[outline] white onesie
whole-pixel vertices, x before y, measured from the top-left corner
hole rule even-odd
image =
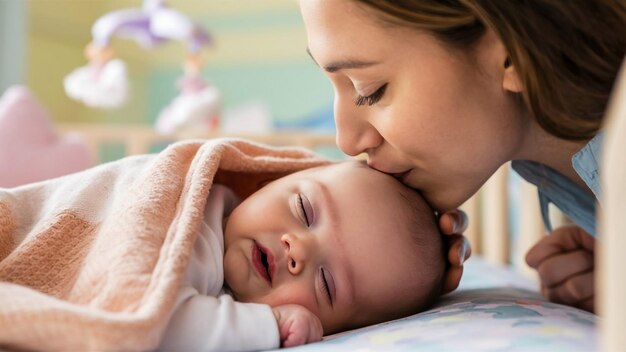
[[[220,185],[214,185],[210,192],[204,214],[204,220],[194,246],[193,252],[174,307],[173,314],[166,330],[159,349],[171,351],[239,351],[278,348],[280,340],[277,323],[270,306],[262,304],[236,302],[223,290],[224,278],[223,258],[224,252],[224,238],[222,221],[225,215],[229,214],[239,202],[235,194],[229,189]]]

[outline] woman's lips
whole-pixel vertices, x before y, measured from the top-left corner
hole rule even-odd
[[[398,180],[404,184],[406,180],[413,169],[409,169],[399,172],[395,172],[386,168],[382,168],[378,165],[372,160],[368,160],[368,166],[376,170],[390,175]]]
[[[275,268],[274,262],[274,258],[271,252],[266,248],[259,244],[255,241],[252,247],[252,262],[254,267],[259,275],[266,280],[271,284],[273,275]],[[265,265],[264,262],[264,256],[265,258]]]
[[[392,173],[391,175],[398,180],[403,183],[406,183],[406,179],[407,179],[409,175],[412,170],[410,169],[403,172],[397,173]]]

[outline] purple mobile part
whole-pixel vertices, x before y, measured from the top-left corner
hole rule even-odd
[[[188,17],[177,11],[170,8],[161,0],[145,0],[141,9],[134,8],[111,12],[99,18],[92,27],[93,42],[97,45],[103,47],[108,46],[113,35],[134,40],[144,47],[149,48],[166,41],[173,40],[183,41],[187,43],[189,52],[197,53],[202,47],[209,47],[212,43],[211,37],[205,29],[195,23]]]

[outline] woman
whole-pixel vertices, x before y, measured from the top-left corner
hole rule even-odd
[[[545,223],[552,234],[539,241],[527,254],[527,263],[538,270],[544,295],[553,301],[594,311],[593,268],[596,200],[601,200],[597,174],[601,139],[600,127],[607,102],[626,49],[626,6],[615,0],[578,1],[380,0],[355,0],[347,1],[301,0],[300,7],[307,30],[309,54],[330,78],[335,90],[335,114],[338,146],[349,155],[367,153],[370,167],[394,175],[408,185],[420,190],[434,208],[445,213],[440,224],[444,233],[458,233],[453,227],[465,228],[455,209],[471,196],[505,162],[513,160],[513,168],[527,180],[537,185]],[[445,289],[454,289],[460,278],[460,265],[465,258],[463,237],[455,234],[449,256],[452,266]],[[551,202],[565,212],[577,225],[551,230],[546,206]]]

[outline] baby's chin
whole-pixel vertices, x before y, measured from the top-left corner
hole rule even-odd
[[[235,301],[247,303],[263,303],[260,299],[256,299],[254,293],[248,292],[244,289],[240,289],[234,288],[229,284],[227,279],[225,278],[223,287],[225,292],[226,293],[233,297]]]
[[[223,288],[225,293],[233,297],[233,299],[238,300],[238,294],[232,290],[226,281],[224,281],[224,283]]]
[[[225,292],[226,293],[231,296],[232,296],[234,300],[238,301],[242,301],[242,297],[245,296],[245,293],[242,294],[241,290],[240,290],[235,286],[237,285],[231,285],[231,281],[230,283],[227,267],[225,262],[224,265],[224,275],[223,288]]]

